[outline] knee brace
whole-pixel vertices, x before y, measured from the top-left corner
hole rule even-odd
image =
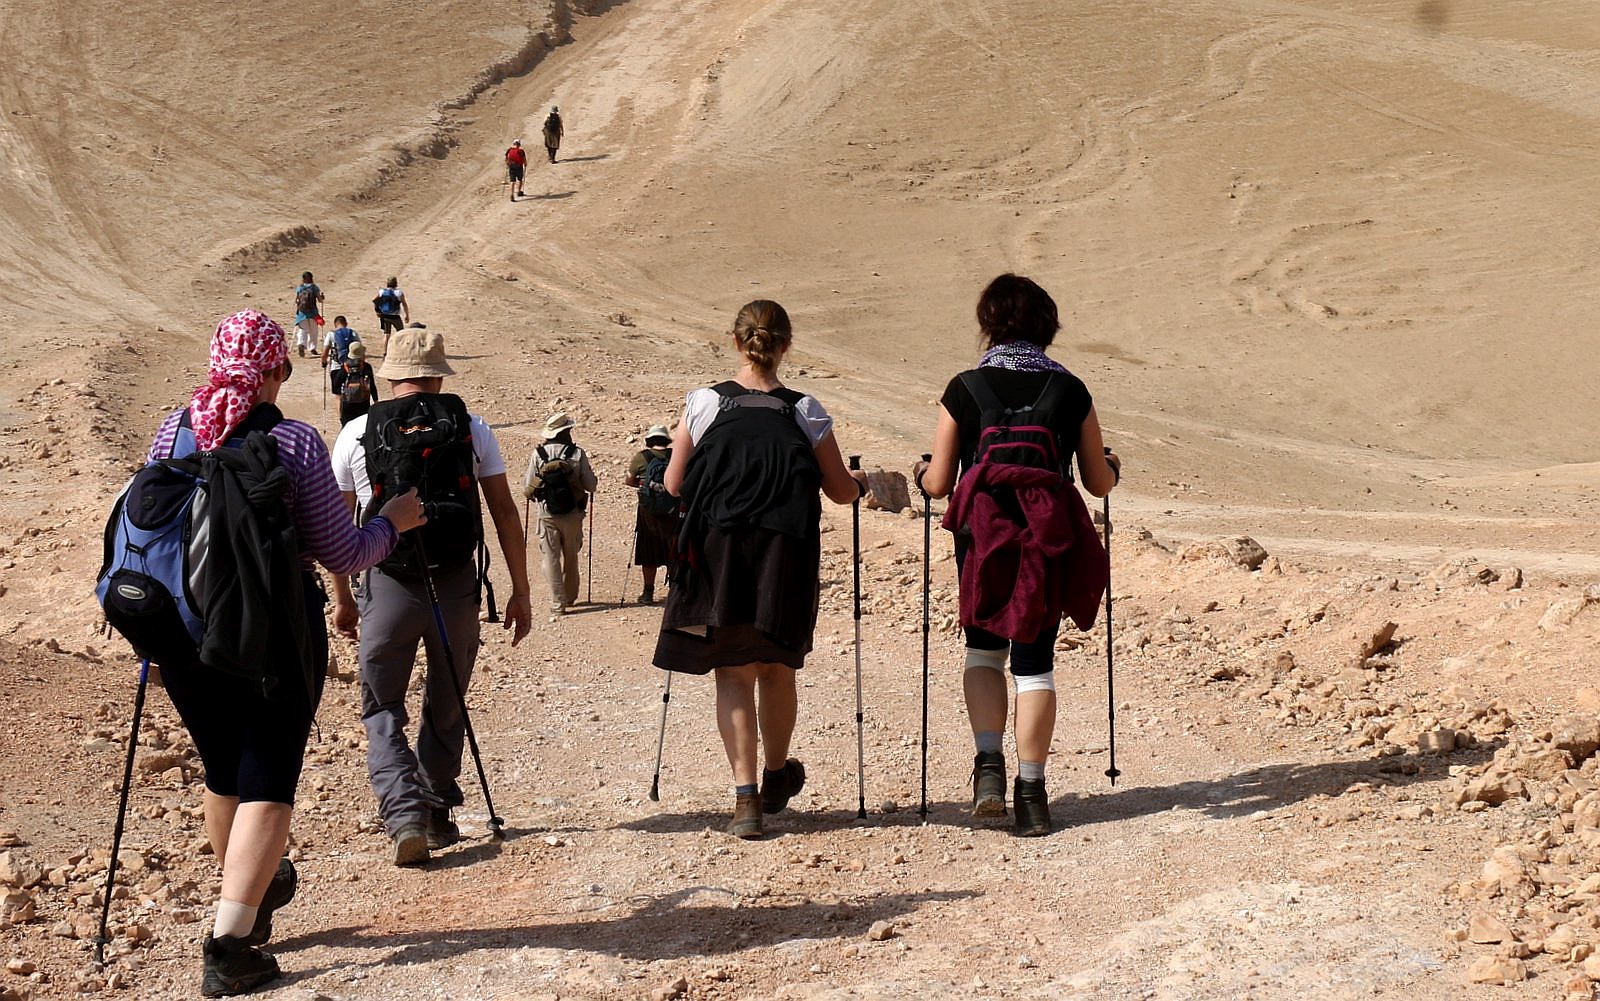
[[[1015,676],[1016,691],[1018,695],[1033,691],[1055,691],[1056,687],[1053,670],[1037,675]]]
[[[1004,670],[1007,654],[1007,649],[986,650],[968,647],[966,651],[965,669],[986,668],[999,672]]]

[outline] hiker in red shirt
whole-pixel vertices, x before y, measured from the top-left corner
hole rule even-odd
[[[520,140],[516,140],[506,152],[505,156],[508,172],[508,182],[513,185],[511,198],[514,202],[518,196],[523,194],[523,187],[525,168],[527,161],[526,153],[522,148]]]

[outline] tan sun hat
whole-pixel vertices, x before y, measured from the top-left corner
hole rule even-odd
[[[659,424],[650,427],[646,432],[644,438],[647,445],[651,442],[658,439],[670,442],[672,437],[670,432],[665,425]]]
[[[456,374],[447,361],[443,336],[439,332],[408,328],[391,334],[386,357],[376,374],[385,379],[395,381],[446,376]]]
[[[364,343],[359,340],[355,340],[349,346],[347,350],[347,356],[359,362],[365,360],[367,353],[367,349]]]
[[[542,436],[545,440],[549,440],[564,431],[577,426],[577,422],[563,412],[559,412],[552,415],[547,422],[542,432]]]

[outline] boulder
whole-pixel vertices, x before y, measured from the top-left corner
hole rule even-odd
[[[1589,715],[1571,715],[1558,720],[1552,729],[1552,745],[1570,754],[1574,765],[1580,764],[1600,749],[1600,717]]]
[[[911,504],[906,476],[898,471],[887,471],[879,469],[867,472],[868,493],[864,503],[867,510],[881,510],[893,513],[898,513],[909,508]]]
[[[1468,978],[1473,983],[1505,985],[1525,981],[1528,976],[1526,964],[1521,959],[1495,956],[1482,956],[1472,962],[1468,969]]]

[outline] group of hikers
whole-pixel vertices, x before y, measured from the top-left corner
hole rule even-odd
[[[332,579],[332,627],[359,642],[362,713],[370,779],[396,865],[417,865],[456,841],[464,740],[478,756],[465,701],[478,649],[482,600],[516,646],[532,628],[525,544],[497,435],[444,381],[454,375],[442,334],[418,325],[388,327],[382,363],[374,371],[339,316],[322,358],[373,387],[365,412],[345,418],[330,453],[314,426],[284,417],[275,404],[294,367],[285,332],[264,313],[246,309],[220,321],[211,339],[208,380],[162,423],[147,454],[151,464],[268,448],[291,485],[282,498],[298,542],[293,608],[270,608],[306,634],[296,663],[269,662],[280,650],[259,651],[256,676],[217,671],[202,652],[153,655],[114,618],[159,674],[205,765],[205,826],[224,874],[213,926],[203,945],[202,991],[207,997],[244,993],[278,976],[277,961],[265,951],[274,913],[294,896],[298,874],[284,854],[306,743],[322,693],[329,638],[320,563]],[[739,310],[728,334],[740,365],[727,379],[689,392],[675,427],[651,426],[625,478],[638,491],[634,563],[644,568],[641,603],[656,601],[657,568],[667,568],[667,592],[651,661],[670,673],[714,675],[716,718],[733,779],[730,835],[756,839],[806,784],[806,768],[790,751],[797,715],[796,675],[812,650],[820,597],[821,501],[857,505],[868,493],[865,473],[846,465],[831,416],[816,397],[785,387],[778,372],[794,341],[790,317],[777,302],[756,299]],[[917,487],[930,499],[953,495],[943,524],[955,534],[965,652],[963,690],[974,743],[971,813],[983,818],[1007,813],[1007,666],[1014,679],[1017,769],[1010,802],[1018,836],[1052,831],[1044,774],[1055,720],[1054,641],[1063,615],[1087,628],[1107,579],[1104,551],[1069,470],[1075,454],[1083,488],[1104,497],[1119,479],[1120,461],[1104,445],[1089,389],[1046,353],[1060,327],[1055,301],[1030,279],[1003,273],[984,288],[975,311],[983,353],[978,366],[949,380],[928,458],[913,469]],[[584,515],[597,480],[568,415],[548,419],[523,481],[524,496],[540,505],[537,528],[555,614],[577,603]],[[512,587],[501,617],[489,582],[484,506]],[[426,658],[420,724],[412,744],[406,695],[420,645]],[[308,272],[296,297],[297,323],[323,300]]]
[[[517,138],[506,151],[507,182],[511,190],[512,202],[524,194],[524,185],[527,162],[527,153],[523,148],[521,140]],[[552,107],[541,128],[542,135],[549,163],[556,164],[558,150],[564,135],[564,126],[557,105]]]

